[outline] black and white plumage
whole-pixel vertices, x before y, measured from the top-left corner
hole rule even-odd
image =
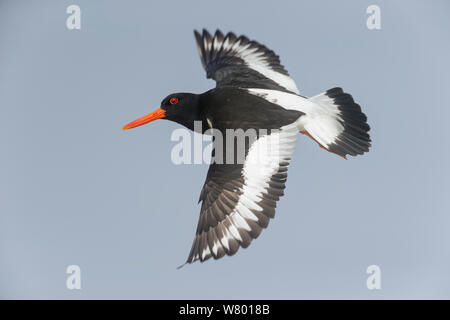
[[[191,263],[197,260],[204,261],[212,257],[216,259],[236,253],[240,247],[246,248],[256,239],[274,216],[277,202],[284,193],[288,168],[299,131],[307,135],[326,150],[341,156],[361,154],[368,151],[370,146],[369,127],[366,116],[350,95],[337,87],[310,98],[301,96],[295,83],[281,64],[278,56],[271,50],[262,45],[243,36],[238,37],[231,32],[224,36],[219,30],[212,36],[204,29],[202,34],[194,31],[202,63],[208,77],[216,80],[216,88],[201,94],[178,93],[170,95],[162,101],[160,109],[149,115],[135,121],[123,128],[128,129],[159,118],[173,120],[193,130],[193,121],[202,121],[204,134],[209,127],[219,131],[226,137],[225,130],[257,130],[257,137],[245,144],[245,158],[243,163],[211,163],[200,197],[201,207],[197,228],[187,263]],[[222,150],[215,142],[213,155],[220,152],[225,156],[231,152],[225,140]]]
[[[231,32],[224,36],[220,30],[217,30],[213,38],[208,31],[204,30],[202,36],[199,32],[194,31],[202,64],[207,74],[207,77],[215,80],[218,86],[231,86],[243,88],[262,88],[289,91],[298,94],[299,92],[295,83],[290,77],[286,69],[281,65],[279,57],[271,50],[264,46],[243,36],[238,37]]]
[[[239,246],[248,247],[252,240],[258,237],[262,230],[268,226],[269,220],[275,216],[276,203],[283,194],[287,177],[287,170],[293,151],[298,131],[296,125],[291,124],[282,127],[278,132],[266,135],[257,139],[249,148],[243,165],[211,165],[200,198],[202,205],[196,234],[189,257],[188,262],[199,260],[203,261],[211,257],[219,258],[226,254],[233,255],[238,250]]]

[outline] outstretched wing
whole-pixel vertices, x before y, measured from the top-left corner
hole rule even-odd
[[[213,37],[209,32],[204,29],[202,34],[196,31],[194,31],[202,63],[207,74],[207,78],[211,78],[216,81],[217,87],[222,86],[232,86],[244,88],[255,88],[270,89],[286,91],[298,94],[299,92],[294,81],[290,77],[287,71],[280,63],[279,57],[271,50],[255,41],[250,40],[244,36],[237,37],[234,33],[229,32],[225,37],[220,30],[217,30]]]
[[[287,177],[287,170],[293,151],[298,131],[295,123],[283,127],[266,135],[260,136],[252,143],[247,146],[245,159],[243,164],[211,164],[200,197],[202,205],[196,233],[189,256],[186,263],[191,263],[197,260],[204,261],[212,257],[217,260],[225,255],[234,255],[240,247],[247,248],[253,239],[257,238],[263,229],[267,227],[270,219],[274,217],[276,204],[279,199],[284,193],[285,184]]]

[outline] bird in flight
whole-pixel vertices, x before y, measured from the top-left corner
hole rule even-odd
[[[256,239],[274,216],[277,202],[284,193],[288,169],[297,136],[301,133],[311,138],[322,148],[341,157],[360,155],[369,150],[371,140],[366,116],[350,94],[346,93],[340,88],[334,88],[309,98],[299,94],[299,90],[276,54],[265,46],[244,36],[237,37],[232,31],[225,35],[218,29],[213,36],[205,29],[202,33],[194,32],[202,64],[208,77],[216,80],[216,87],[201,94],[185,93],[174,93],[163,99],[159,109],[124,126],[124,130],[136,127],[157,119],[172,120],[192,130],[196,121],[201,122],[201,133],[205,134],[208,129],[222,133],[226,140],[226,130],[254,130],[258,133],[255,139],[244,143],[244,161],[212,161],[200,194],[201,208],[196,233],[186,263],[221,258],[226,255],[234,255],[240,247],[246,248]],[[234,152],[225,146],[221,151],[223,156]],[[213,157],[218,150],[213,139]]]

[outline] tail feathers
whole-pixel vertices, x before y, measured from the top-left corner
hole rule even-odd
[[[307,134],[316,141],[319,145],[327,150],[345,158],[348,155],[356,156],[368,152],[371,145],[371,140],[369,134],[370,127],[367,123],[367,116],[361,111],[361,107],[355,102],[350,94],[346,93],[340,88],[334,88],[308,99],[315,104],[314,112],[308,115],[308,121],[305,121],[304,128],[301,132]]]

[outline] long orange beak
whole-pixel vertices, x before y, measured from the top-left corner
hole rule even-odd
[[[152,121],[166,117],[165,116],[165,111],[160,108],[153,112],[136,120],[131,122],[123,127],[122,129],[125,130],[137,127],[145,124]]]

